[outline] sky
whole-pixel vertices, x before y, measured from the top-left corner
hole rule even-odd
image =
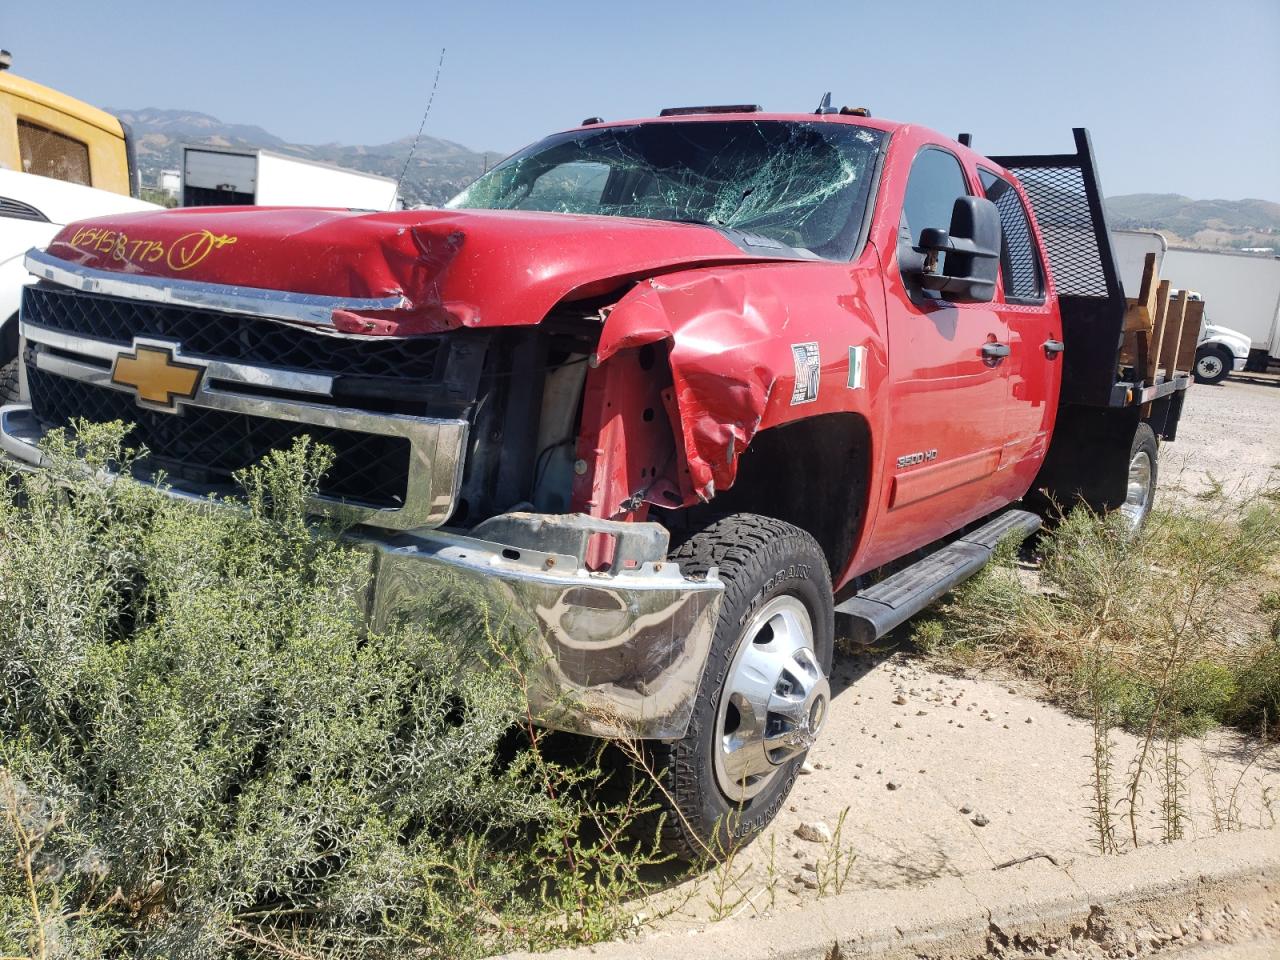
[[[972,132],[976,150],[994,154],[1068,151],[1073,125],[1090,128],[1105,193],[1179,193],[1198,199],[1280,198],[1280,0],[1085,0],[812,2],[644,2],[429,0],[208,0],[201,4],[171,0],[47,0],[41,3],[0,0],[0,46],[13,52],[14,72],[102,106],[129,109],[152,106],[200,111],[227,122],[257,124],[291,142],[379,144],[415,133],[426,105],[441,48],[446,50],[439,86],[424,132],[478,149],[506,153],[589,116],[626,118],[652,115],[663,106],[748,101],[778,111],[811,111],[829,89],[836,105],[868,106],[874,115],[922,124],[948,134]]]

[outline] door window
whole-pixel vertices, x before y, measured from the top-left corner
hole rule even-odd
[[[922,231],[927,228],[949,229],[955,200],[969,192],[961,165],[953,154],[939,148],[927,148],[916,157],[908,179],[903,212],[913,245],[918,245]]]
[[[1006,300],[1017,303],[1040,304],[1044,299],[1044,275],[1038,248],[1031,230],[1029,218],[1019,195],[1011,183],[985,169],[980,169],[979,174],[987,199],[994,203],[999,213],[1002,230],[1001,269]]]

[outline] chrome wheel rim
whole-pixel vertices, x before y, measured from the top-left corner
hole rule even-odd
[[[745,626],[721,698],[716,725],[715,770],[719,787],[734,804],[748,801],[767,788],[790,761],[808,751],[826,719],[831,690],[816,656],[812,618],[803,603],[794,596],[779,596],[768,602]]]
[[[1197,362],[1197,371],[1203,378],[1210,379],[1215,377],[1220,374],[1224,366],[1223,360],[1218,356],[1211,354],[1201,357]]]
[[[1136,532],[1145,518],[1150,505],[1152,486],[1152,460],[1147,450],[1140,450],[1132,457],[1129,467],[1125,501],[1120,510],[1125,517],[1131,530]]]

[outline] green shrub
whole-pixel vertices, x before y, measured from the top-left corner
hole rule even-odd
[[[440,642],[426,623],[370,636],[361,617],[370,564],[366,554],[306,525],[303,506],[329,462],[327,453],[302,443],[246,473],[247,509],[202,509],[178,503],[128,479],[102,485],[90,473],[106,465],[128,472],[119,429],[80,425],[79,436],[50,439],[51,473],[8,478],[0,501],[0,848],[0,955],[138,958],[476,956],[506,948],[590,941],[615,934],[630,918],[621,902],[645,889],[638,872],[651,858],[626,830],[643,805],[636,793],[600,800],[597,765],[560,765],[547,758],[525,720],[518,642],[473,619],[472,645]],[[485,661],[509,667],[474,670]]]
[[[1273,635],[1269,638],[1258,642],[1246,653],[1235,677],[1235,694],[1227,708],[1227,714],[1232,722],[1260,734],[1273,733],[1280,718],[1280,636]]]

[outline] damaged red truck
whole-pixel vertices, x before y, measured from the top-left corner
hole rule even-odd
[[[162,470],[172,496],[234,493],[233,473],[305,433],[336,452],[314,508],[347,513],[374,560],[369,615],[377,625],[408,617],[458,624],[462,643],[484,610],[521,629],[533,648],[532,693],[541,723],[567,731],[643,740],[666,790],[668,844],[687,856],[760,831],[781,806],[826,715],[836,624],[857,642],[874,641],[982,565],[1002,537],[1031,533],[1048,499],[1121,510],[1137,527],[1154,496],[1157,437],[1173,440],[1188,379],[1144,383],[1118,360],[1125,309],[1087,134],[1077,129],[1074,153],[993,159],[930,130],[822,107],[816,114],[766,114],[752,107],[678,109],[644,121],[589,122],[516,153],[438,211],[217,208],[119,216],[68,226],[45,252],[34,251],[12,361],[21,367],[21,396],[0,410],[0,446],[23,466],[40,466],[39,438],[75,418],[125,421],[150,454],[139,470]]]

